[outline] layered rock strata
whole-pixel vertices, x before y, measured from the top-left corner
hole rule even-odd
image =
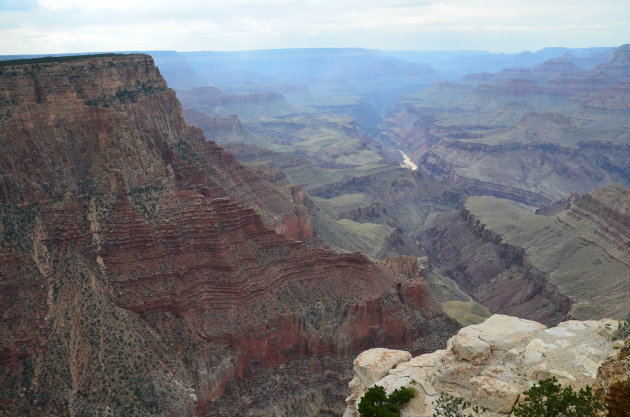
[[[7,415],[133,415],[140,416],[273,415],[313,416],[338,412],[342,405],[337,388],[348,378],[350,357],[368,347],[382,345],[405,346],[419,352],[437,349],[457,326],[442,313],[420,276],[401,276],[359,254],[338,255],[297,242],[313,238],[313,230],[299,190],[276,188],[184,123],[175,93],[167,87],[150,57],[144,55],[79,57],[67,62],[33,62],[0,67],[3,119],[0,128],[0,220],[0,309],[4,312],[0,324],[0,404]],[[319,391],[308,388],[308,370],[327,377],[312,381]]]
[[[573,192],[585,193],[612,183],[630,184],[630,148],[628,142],[630,131],[627,127],[630,77],[630,45],[618,47],[610,60],[589,71],[580,70],[568,60],[553,60],[533,69],[507,69],[498,74],[475,77],[475,85],[454,84],[449,82],[436,83],[417,93],[402,97],[381,126],[388,139],[408,154],[424,176],[448,183],[466,183],[513,190],[513,194],[528,194],[530,204],[540,205],[545,199],[553,201],[566,198]],[[515,201],[525,202],[522,196]]]
[[[577,388],[594,385],[600,364],[615,351],[609,335],[618,327],[619,321],[608,319],[593,321],[566,321],[550,329],[537,322],[501,315],[493,315],[483,323],[463,328],[450,340],[446,349],[412,358],[408,352],[386,349],[374,349],[363,352],[354,361],[354,377],[350,384],[351,394],[346,400],[348,404],[344,417],[358,417],[356,408],[364,392],[371,386],[380,385],[389,393],[402,386],[415,387],[416,395],[409,403],[401,408],[401,417],[420,417],[431,416],[433,412],[433,402],[444,392],[485,408],[484,415],[507,415],[521,398],[523,392],[541,379],[556,377],[561,384]]]
[[[580,319],[610,317],[623,318],[630,307],[630,249],[630,232],[628,216],[630,205],[630,192],[619,185],[611,185],[565,202],[570,207],[548,216],[537,215],[508,201],[489,197],[470,197],[460,211],[442,217],[435,228],[427,234],[427,245],[433,262],[441,272],[456,280],[462,289],[495,312],[505,313],[553,324],[568,316]]]

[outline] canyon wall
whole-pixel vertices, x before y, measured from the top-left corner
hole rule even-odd
[[[522,248],[504,242],[501,236],[487,227],[465,207],[458,212],[444,215],[438,220],[439,225],[427,231],[427,245],[429,255],[434,265],[441,273],[454,279],[464,291],[476,301],[487,307],[493,312],[514,315],[550,324],[555,324],[566,319],[572,302],[570,298],[558,292],[557,288],[549,282],[547,274],[532,264]]]
[[[420,276],[404,276],[385,266],[375,265],[360,253],[339,255],[298,242],[316,237],[300,190],[275,187],[184,122],[176,95],[166,85],[149,55],[117,55],[72,58],[64,62],[34,61],[1,67],[0,180],[0,275],[2,320],[0,324],[1,405],[3,413],[38,416],[67,414],[74,416],[109,415],[164,416],[246,415],[309,416],[337,414],[343,405],[339,389],[349,377],[349,362],[356,353],[371,346],[401,346],[421,353],[439,348],[458,326],[444,315]]]
[[[620,185],[610,185],[580,197],[575,195],[566,204],[568,208],[554,211],[548,216],[534,214],[532,208],[526,209],[508,201],[489,197],[470,197],[459,212],[442,216],[425,236],[425,243],[434,264],[438,270],[456,280],[462,288],[474,298],[496,312],[503,312],[554,324],[565,317],[584,319],[609,317],[624,318],[630,304],[628,283],[630,259],[629,243],[630,233],[627,216],[630,193]]]

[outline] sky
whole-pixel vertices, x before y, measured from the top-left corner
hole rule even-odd
[[[338,47],[357,47],[387,50],[458,50],[471,49],[505,52],[533,51],[549,46],[579,47],[616,46],[630,42],[630,0],[336,0],[44,0],[0,0],[0,55],[122,51],[176,50],[181,51],[211,50],[224,51],[288,48]]]

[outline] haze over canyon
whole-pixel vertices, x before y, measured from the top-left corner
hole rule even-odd
[[[0,416],[237,416],[314,417],[356,415],[356,402],[371,383],[400,384],[421,373],[425,399],[449,391],[478,400],[490,376],[523,389],[536,376],[564,375],[567,383],[595,385],[611,416],[622,415],[629,384],[628,341],[614,344],[609,337],[630,311],[630,45],[591,48],[546,48],[532,52],[496,54],[483,51],[385,51],[355,48],[274,49],[242,52],[174,51],[42,56],[3,56],[0,63]],[[575,353],[572,368],[551,369],[554,345]],[[400,349],[395,361],[358,354],[371,348]],[[492,371],[497,364],[517,364],[528,378]],[[470,336],[484,344],[483,359],[466,354]],[[430,401],[423,402],[406,416],[431,416]],[[494,410],[507,415],[520,396],[518,391],[507,409],[503,403]],[[584,344],[571,344],[576,333]]]

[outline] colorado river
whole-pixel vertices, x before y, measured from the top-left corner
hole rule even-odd
[[[401,165],[402,167],[407,168],[411,170],[417,170],[417,164],[413,163],[409,156],[404,152],[401,150],[399,150],[403,157],[403,162]]]

